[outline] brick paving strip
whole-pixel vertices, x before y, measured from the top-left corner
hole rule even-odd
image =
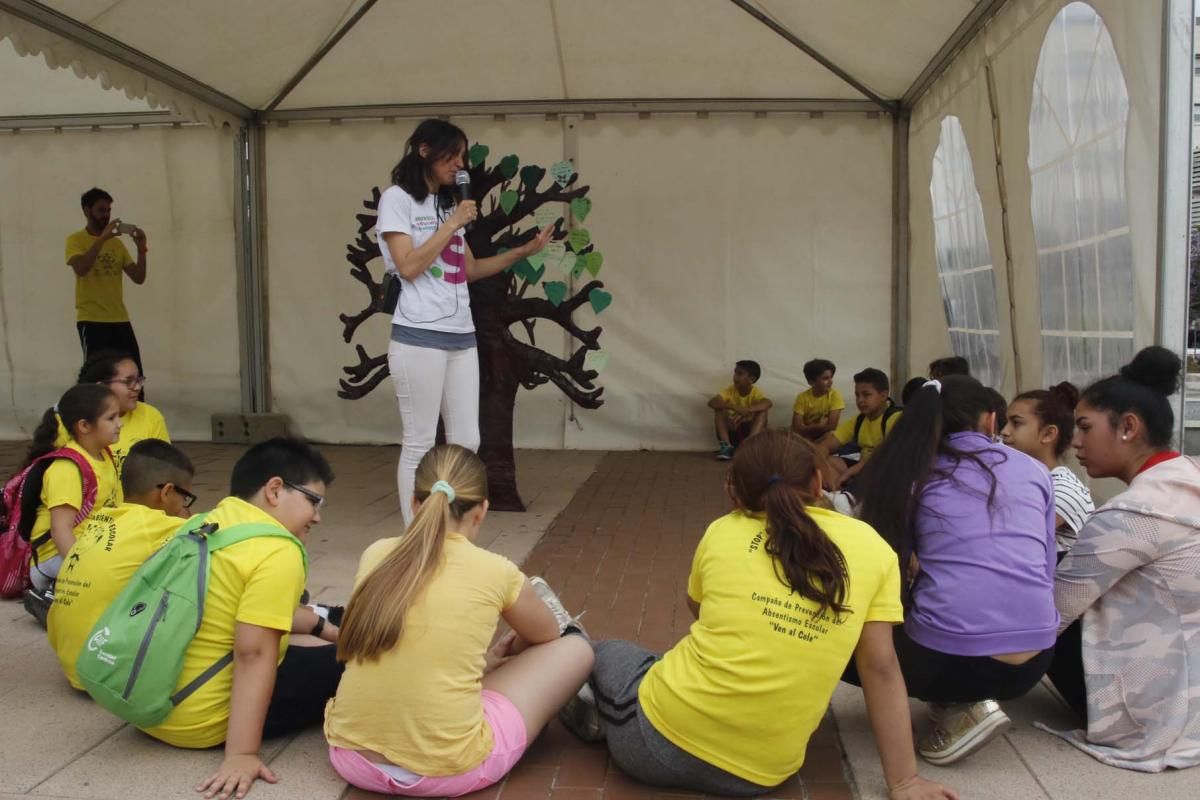
[[[570,611],[586,610],[582,621],[593,638],[626,638],[654,650],[665,650],[685,634],[692,620],[685,603],[687,578],[694,549],[708,524],[731,507],[722,485],[727,466],[700,454],[628,452],[607,454],[522,566],[527,575],[543,574]],[[683,800],[700,795],[661,791],[626,778],[609,760],[605,745],[585,745],[554,720],[502,784],[469,796],[474,800]],[[849,800],[855,796],[846,780],[843,753],[832,719],[828,716],[811,739],[804,768],[767,797],[785,800]],[[378,796],[351,788],[345,800],[362,800]]]

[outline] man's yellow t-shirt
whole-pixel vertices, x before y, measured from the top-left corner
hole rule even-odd
[[[50,531],[50,508],[66,505],[78,511],[83,505],[83,486],[80,471],[76,464],[66,459],[54,459],[45,472],[40,497],[40,502],[30,538],[31,542]],[[97,492],[91,515],[95,515],[103,509],[114,509],[123,501],[123,494],[115,461],[106,452],[100,460],[94,458],[75,441],[70,440],[64,446],[83,454],[95,473],[97,484]],[[52,539],[48,539],[31,556],[31,565],[47,561],[59,554]],[[75,539],[79,538],[85,530],[88,520],[84,519],[74,530]]]
[[[748,408],[767,399],[765,395],[757,385],[752,385],[750,391],[747,395],[741,395],[734,384],[730,384],[719,393],[720,397],[730,404],[740,409]],[[734,412],[731,410],[726,412],[729,417],[735,416]]]
[[[135,263],[125,246],[118,237],[113,237],[104,243],[91,269],[83,276],[76,275],[75,302],[78,321],[103,322],[129,322],[129,316],[123,301],[123,279],[125,267]],[[92,247],[98,236],[93,236],[85,228],[68,236],[65,245],[65,257],[68,262],[74,256],[86,254]]]
[[[122,425],[118,441],[109,447],[113,453],[119,474],[130,449],[137,442],[147,439],[155,439],[170,442],[169,433],[163,415],[153,405],[139,401],[133,410],[121,415]],[[58,431],[55,445],[59,447],[65,446],[71,439],[59,418]]]
[[[488,646],[501,613],[516,602],[526,579],[516,565],[502,556],[482,549],[454,533],[447,535],[442,564],[406,615],[404,632],[398,644],[372,662],[348,662],[336,694],[326,707],[325,734],[331,746],[378,752],[394,764],[422,776],[454,776],[478,767],[493,749],[493,734],[483,717],[481,680]],[[376,541],[363,553],[355,581],[356,588],[399,544],[398,537]]]
[[[102,509],[92,514],[84,524],[84,529],[69,553],[56,581],[54,601],[48,615],[48,637],[69,682],[75,689],[84,689],[76,674],[76,662],[80,651],[100,616],[123,589],[138,568],[179,530],[184,520],[140,504],[124,503],[112,509]]]
[[[817,397],[811,388],[797,395],[793,408],[794,414],[800,415],[802,425],[814,425],[825,422],[832,411],[842,410],[846,407],[842,396],[838,390],[832,389],[824,395]]]
[[[735,511],[711,523],[696,550],[688,583],[688,596],[700,605],[700,614],[687,635],[648,670],[639,688],[639,704],[652,727],[677,746],[708,763],[753,783],[770,787],[783,782],[803,765],[808,739],[821,720],[867,622],[903,622],[898,561],[895,553],[868,524],[831,511],[809,506],[808,513],[843,553],[848,572],[847,611],[838,621],[829,610],[818,615],[816,603],[792,593],[777,575],[775,561],[766,551],[765,520]]]
[[[295,542],[276,536],[258,536],[212,552],[203,622],[186,652],[177,690],[183,687],[233,650],[237,622],[282,631],[278,659],[283,660],[294,615],[306,580],[305,560]],[[226,737],[233,681],[233,665],[224,668],[173,709],[164,722],[144,732],[173,746],[204,749],[222,743]],[[282,528],[268,513],[237,497],[225,497],[206,518],[206,523],[216,522],[221,530],[243,523],[267,523]]]
[[[883,413],[875,419],[864,418],[859,434],[857,443],[861,452],[861,461],[865,462],[883,441],[886,435],[892,431],[903,413],[897,410],[888,415],[886,431],[882,428],[885,417]],[[842,420],[833,434],[840,443],[844,445],[854,441],[854,431],[857,419],[863,415],[859,414]]]

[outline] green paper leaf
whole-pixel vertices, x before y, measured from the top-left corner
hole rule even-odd
[[[582,223],[590,213],[592,206],[592,200],[587,197],[580,197],[571,200],[570,204],[571,212],[576,222]]]
[[[541,285],[548,300],[556,307],[560,305],[567,296],[568,288],[566,284],[560,281],[547,281]]]
[[[527,259],[521,259],[514,263],[510,268],[513,273],[519,278],[526,280],[528,280],[532,270],[531,265]]]
[[[605,350],[594,350],[589,352],[585,355],[584,364],[585,370],[592,370],[598,373],[602,372],[608,364],[610,359],[609,352]]]
[[[602,254],[597,251],[592,251],[583,256],[585,260],[585,267],[592,277],[596,277],[602,266],[604,259]]]
[[[575,257],[572,269],[571,270],[571,277],[577,279],[580,277],[586,268],[586,257],[581,254]]]
[[[545,265],[536,269],[530,268],[527,278],[528,282],[533,285],[537,285],[541,280],[545,273]]]
[[[589,294],[588,298],[594,313],[598,314],[608,307],[612,301],[612,295],[609,293],[597,288],[592,290]]]
[[[501,192],[499,199],[499,203],[505,214],[510,214],[519,202],[519,193],[514,190],[506,190]]]
[[[478,166],[484,162],[491,150],[485,145],[478,143],[470,147],[468,152],[469,166],[473,168]]]
[[[550,172],[556,181],[560,186],[565,188],[575,173],[575,169],[572,163],[568,159],[554,163],[550,168]]]
[[[515,155],[508,155],[501,159],[499,163],[500,170],[506,179],[511,179],[516,175],[519,165],[519,157]]]
[[[591,241],[590,232],[586,229],[580,227],[569,232],[567,239],[573,252],[577,253],[586,247]]]
[[[534,219],[539,228],[544,228],[553,225],[561,216],[560,208],[558,203],[549,203],[538,207],[533,213]]]
[[[545,260],[545,251],[543,250],[527,256],[525,260],[531,265],[536,268],[542,266]]]
[[[560,241],[549,241],[542,251],[544,263],[554,267],[559,267],[564,259],[565,251],[565,245]]]
[[[535,189],[546,173],[545,169],[536,165],[528,165],[520,170],[521,180],[529,189]]]

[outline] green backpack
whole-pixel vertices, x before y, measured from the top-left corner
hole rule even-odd
[[[216,523],[204,524],[205,514],[190,518],[175,536],[138,568],[128,584],[99,618],[76,661],[78,676],[89,695],[108,711],[142,729],[161,723],[175,707],[232,662],[232,650],[176,692],[186,651],[201,626],[210,570],[210,555],[218,550],[254,537],[271,536],[290,539],[299,547],[307,572],[307,557],[303,543],[277,524],[242,523],[219,532]]]

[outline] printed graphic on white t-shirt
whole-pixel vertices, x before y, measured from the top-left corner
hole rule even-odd
[[[469,333],[474,331],[467,285],[466,260],[466,243],[463,230],[459,229],[427,270],[411,281],[401,278],[402,288],[392,323],[408,327],[455,333]],[[414,250],[431,238],[454,209],[438,209],[436,198],[432,193],[420,204],[399,186],[392,186],[383,193],[379,202],[376,235],[387,270],[395,272],[396,268],[383,235],[390,232],[402,233],[410,236]]]

